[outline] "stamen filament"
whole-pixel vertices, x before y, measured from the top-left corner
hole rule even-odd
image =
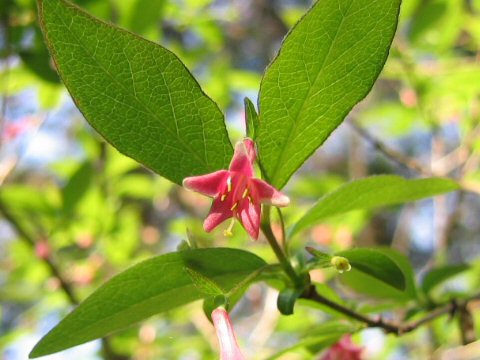
[[[235,223],[235,218],[232,218],[228,227],[225,231],[224,229],[224,236],[227,237],[232,237],[233,235],[232,229]]]

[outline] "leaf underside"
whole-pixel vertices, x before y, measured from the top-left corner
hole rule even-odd
[[[404,203],[419,200],[459,189],[459,185],[452,180],[443,178],[407,179],[393,175],[378,175],[356,180],[346,184],[334,191],[325,195],[311,208],[306,213],[294,226],[291,231],[291,235],[295,234],[327,217],[344,213],[358,209],[369,209],[382,206]]]

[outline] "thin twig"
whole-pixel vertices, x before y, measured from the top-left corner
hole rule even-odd
[[[58,280],[61,289],[72,305],[76,305],[80,304],[80,299],[76,296],[70,283],[65,279],[53,258],[48,253],[40,258],[48,267],[52,275]],[[12,214],[0,200],[0,212],[3,216],[10,224],[14,229],[22,240],[24,241],[35,251],[37,242],[16,218]],[[101,339],[102,345],[102,352],[105,359],[110,360],[125,360],[129,358],[115,353],[110,343],[109,339],[106,337]]]
[[[321,295],[317,292],[314,285],[313,285],[308,289],[307,293],[302,295],[302,298],[311,300],[324,305],[341,313],[351,318],[359,321],[365,324],[369,327],[378,327],[384,329],[388,333],[394,333],[398,334],[399,331],[398,326],[385,321],[381,318],[376,319],[366,316],[337,303],[336,303]]]
[[[312,285],[305,294],[302,295],[302,298],[311,300],[335,310],[351,318],[359,321],[370,327],[383,329],[386,333],[390,333],[398,335],[402,335],[415,330],[421,326],[434,320],[439,317],[449,314],[454,315],[457,311],[457,310],[467,306],[469,302],[473,301],[480,300],[480,293],[462,300],[453,300],[449,303],[435,308],[424,317],[418,320],[412,322],[402,323],[388,322],[381,318],[373,318],[359,313],[342,305],[338,304],[319,294],[313,285]]]
[[[41,258],[48,267],[53,276],[59,281],[60,286],[62,290],[69,300],[71,304],[78,305],[80,302],[72,290],[71,286],[61,273],[58,267],[50,255],[46,255]],[[0,212],[15,230],[22,240],[32,247],[34,251],[37,243],[37,242],[34,238],[30,236],[28,232],[23,226],[10,212],[4,205],[1,201],[0,204]]]
[[[432,176],[432,172],[422,165],[417,161],[413,158],[407,156],[391,148],[377,138],[362,127],[352,120],[347,121],[347,123],[364,139],[369,143],[377,150],[383,154],[389,159],[398,164],[406,168],[422,175],[428,176]]]

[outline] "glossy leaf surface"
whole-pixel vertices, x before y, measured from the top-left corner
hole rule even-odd
[[[39,0],[40,23],[47,43],[60,75],[78,107],[89,122],[106,140],[120,151],[143,164],[159,174],[178,184],[187,176],[202,174],[227,167],[232,154],[232,148],[225,128],[223,115],[214,102],[204,94],[199,85],[177,56],[163,47],[95,18],[73,5],[63,0]]]
[[[360,248],[355,248],[340,252],[337,255],[347,258],[353,269],[360,271],[399,290],[405,290],[406,284],[405,276],[400,268],[394,260],[387,254],[378,249]]]
[[[323,0],[317,2],[290,32],[284,41],[277,56],[267,70],[261,84],[259,99],[260,120],[257,137],[262,167],[270,183],[278,188],[283,187],[291,176],[303,163],[328,137],[333,130],[342,122],[353,106],[367,95],[383,67],[396,29],[400,0],[373,1],[369,0]]]
[[[242,250],[223,248],[190,250],[162,255],[140,263],[116,276],[102,286],[88,298],[46,335],[35,347],[29,357],[33,358],[60,351],[106,335],[114,331],[124,328],[153,315],[178,307],[207,296],[192,280],[190,275],[184,269],[192,269],[203,277],[210,279],[227,292],[255,271],[265,266],[265,261],[253,254]]]

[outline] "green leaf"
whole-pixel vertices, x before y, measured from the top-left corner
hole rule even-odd
[[[244,100],[245,113],[246,131],[246,136],[252,139],[255,139],[256,135],[256,130],[258,127],[258,121],[259,123],[258,115],[257,113],[254,105],[249,98],[245,97]]]
[[[466,264],[458,264],[456,265],[449,265],[436,268],[433,269],[424,276],[421,287],[424,293],[428,294],[434,288],[438,285],[454,276],[455,276],[471,268]]]
[[[213,296],[222,295],[226,292],[216,283],[212,280],[198,272],[188,267],[185,267],[185,270],[189,276],[191,280],[199,291],[205,295]]]
[[[70,178],[65,186],[62,190],[63,210],[65,216],[70,216],[83,196],[84,196],[88,189],[92,181],[93,173],[93,167],[90,162],[86,161],[76,170]]]
[[[386,283],[358,270],[354,267],[350,272],[346,273],[341,276],[341,281],[346,285],[358,292],[372,297],[387,300],[392,300],[395,302],[391,306],[396,307],[409,301],[419,301],[418,296],[415,278],[413,269],[407,257],[395,250],[390,248],[382,247],[376,249],[381,251],[385,255],[391,258],[398,266],[401,270],[405,278],[405,289],[401,290],[397,289]]]
[[[34,358],[60,351],[106,335],[114,331],[127,327],[148,317],[186,304],[205,297],[204,293],[198,289],[184,269],[189,268],[216,283],[220,287],[228,291],[252,273],[266,265],[262,259],[251,253],[242,250],[223,248],[189,250],[162,255],[140,263],[113,278],[97,290],[44,337],[40,341],[31,352],[30,357]]]
[[[270,183],[278,188],[283,187],[291,176],[303,163],[328,137],[335,128],[342,122],[353,106],[367,95],[383,67],[395,32],[400,4],[400,0],[373,1],[369,0],[322,0],[316,2],[306,15],[298,22],[285,39],[277,56],[268,68],[261,83],[259,98],[260,121],[257,136],[261,165]]]
[[[214,102],[204,94],[199,85],[180,60],[168,50],[133,34],[96,19],[65,0],[38,0],[40,21],[47,43],[60,75],[78,107],[93,127],[109,142],[121,152],[140,162],[159,174],[178,184],[187,176],[202,174],[227,167],[232,155],[232,147],[227,134],[222,113]]]
[[[344,213],[358,209],[369,209],[382,206],[404,203],[422,199],[459,189],[458,184],[452,180],[443,178],[410,179],[405,179],[401,177],[392,175],[378,175],[356,180],[348,183],[321,198],[293,227],[290,234],[292,236],[299,231],[317,223],[322,219],[327,217]]]
[[[402,271],[395,261],[386,253],[378,249],[358,248],[341,251],[337,255],[347,258],[353,268],[387,284],[399,290],[405,290],[406,286],[406,280]]]
[[[382,251],[382,253],[390,257],[399,267],[404,275],[405,279],[405,289],[403,292],[409,299],[413,299],[418,300],[417,286],[415,276],[414,270],[408,258],[404,255],[398,251],[394,249],[385,247],[377,248]]]

